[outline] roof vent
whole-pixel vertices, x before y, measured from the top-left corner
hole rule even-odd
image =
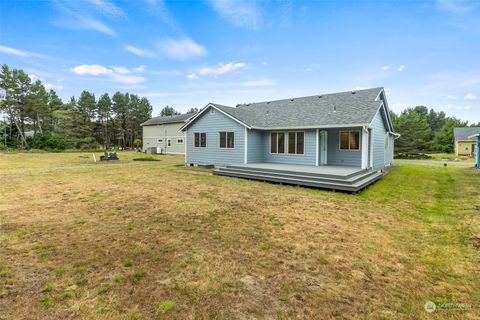
[[[290,99],[290,101],[294,101],[294,99]]]
[[[270,104],[270,101],[267,101],[269,102],[265,102],[268,104]]]
[[[354,94],[357,92],[355,91],[350,92],[353,94]]]
[[[337,110],[336,106],[333,106],[333,112],[336,112]]]
[[[321,95],[319,96],[318,97],[318,98],[322,98],[324,96]]]

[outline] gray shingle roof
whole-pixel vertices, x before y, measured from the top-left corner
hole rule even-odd
[[[382,104],[382,100],[377,98],[383,90],[382,86],[377,88],[319,95],[289,99],[262,102],[258,103],[240,104],[235,108],[213,103],[208,104],[214,106],[252,128],[263,129],[274,129],[315,127],[330,126],[366,125],[370,124]]]
[[[152,118],[141,124],[141,126],[159,125],[161,124],[176,123],[185,122],[189,119],[194,115],[196,114],[192,113],[186,113],[188,114],[184,114],[169,116],[161,116]]]
[[[454,128],[454,140],[473,140],[468,138],[469,136],[480,133],[480,127],[464,127],[460,128]]]

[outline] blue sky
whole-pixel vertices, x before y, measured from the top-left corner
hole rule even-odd
[[[0,63],[6,63],[14,68],[23,68],[34,78],[38,78],[65,99],[73,95],[78,96],[83,88],[97,94],[125,91],[148,97],[153,104],[155,115],[166,104],[184,112],[188,107],[202,107],[211,101],[232,106],[241,103],[293,97],[379,86],[385,86],[390,107],[397,112],[409,106],[422,104],[472,122],[480,122],[480,2],[446,0],[432,1],[317,1],[313,2],[285,1],[172,1],[148,0],[126,1],[87,0],[83,1],[0,1]]]

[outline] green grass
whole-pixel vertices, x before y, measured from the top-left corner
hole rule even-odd
[[[93,163],[90,153],[0,153],[0,308],[3,317],[15,319],[22,315],[47,319],[63,319],[73,316],[88,319],[188,318],[195,319],[255,319],[328,318],[337,317],[358,319],[475,319],[478,314],[480,243],[480,172],[465,166],[419,165],[403,162],[386,176],[357,195],[207,175],[208,169],[183,168],[183,158],[159,155],[162,165],[146,161],[131,161],[140,154],[132,152],[120,152],[120,161]],[[463,304],[468,307],[461,310],[438,310],[432,315],[422,309],[427,300],[442,303]]]

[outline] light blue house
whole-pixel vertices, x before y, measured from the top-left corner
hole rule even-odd
[[[186,143],[186,165],[217,166],[215,174],[342,190],[357,191],[381,177],[384,168],[392,163],[395,134],[393,128],[384,89],[379,87],[365,90],[353,91],[239,105],[231,107],[210,103],[189,120],[180,130],[185,131]]]

